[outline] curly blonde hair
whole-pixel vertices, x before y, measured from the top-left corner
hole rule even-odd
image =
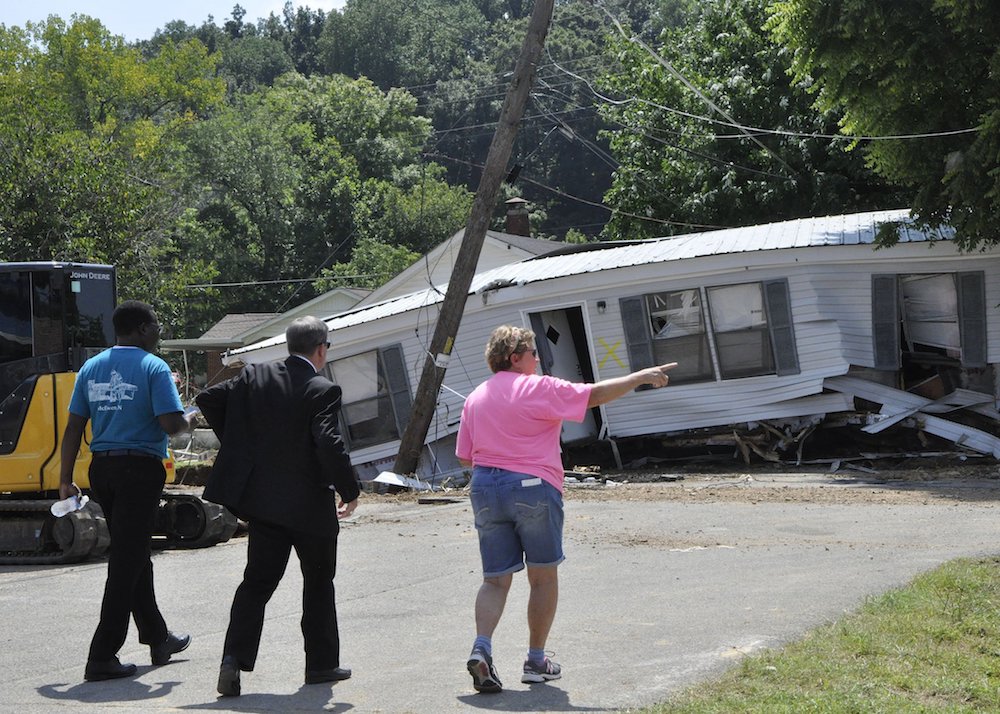
[[[511,365],[510,358],[512,354],[526,352],[533,347],[535,339],[535,333],[531,330],[510,325],[502,325],[493,331],[488,341],[485,351],[486,362],[493,373],[510,369]]]

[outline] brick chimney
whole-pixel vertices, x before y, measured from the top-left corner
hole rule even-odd
[[[504,203],[507,207],[505,232],[509,234],[518,235],[529,237],[531,235],[528,212],[528,202],[524,199],[516,197],[508,200]]]

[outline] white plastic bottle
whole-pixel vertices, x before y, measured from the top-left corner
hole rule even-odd
[[[90,501],[88,496],[77,493],[77,494],[53,503],[50,508],[50,512],[57,517],[62,517],[68,514],[81,509]]]

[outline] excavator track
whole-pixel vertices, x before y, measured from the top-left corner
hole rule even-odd
[[[49,510],[54,500],[0,500],[0,565],[38,565],[74,563],[104,555],[110,544],[110,534],[102,509],[92,500],[85,508],[57,519]],[[238,521],[227,509],[193,495],[164,493],[157,513],[151,545],[155,549],[189,549],[207,547],[229,540],[237,529]]]
[[[164,493],[157,514],[152,543],[154,549],[178,549],[207,547],[229,540],[237,529],[238,522],[235,516],[222,506],[209,502],[191,494]]]
[[[0,553],[0,564],[36,565],[72,563],[102,555],[111,543],[106,521],[100,507],[95,503],[88,504],[85,508],[60,518],[54,516],[48,511],[54,500],[0,500],[0,541],[7,545]]]

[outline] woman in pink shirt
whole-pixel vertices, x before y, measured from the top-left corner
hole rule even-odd
[[[526,567],[530,590],[528,605],[529,651],[523,666],[522,683],[537,683],[560,678],[561,666],[546,657],[544,649],[558,602],[557,566],[564,558],[562,547],[563,512],[562,493],[564,476],[559,439],[563,420],[582,421],[588,409],[612,401],[643,385],[662,387],[668,383],[666,372],[677,364],[671,363],[589,385],[536,374],[537,356],[533,331],[505,324],[493,331],[486,348],[486,360],[494,375],[472,392],[464,404],[455,453],[462,464],[473,466],[471,496],[483,567],[483,580],[475,605],[477,635],[467,665],[477,692],[499,692],[503,688],[492,662],[491,638],[503,611],[514,573]]]

